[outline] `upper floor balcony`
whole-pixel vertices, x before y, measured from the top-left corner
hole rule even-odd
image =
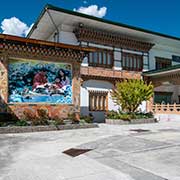
[[[127,79],[140,79],[142,71],[147,67],[148,57],[143,54],[131,53],[120,51],[104,50],[100,49],[94,52],[90,52],[88,56],[83,60],[81,68],[81,76],[85,79],[112,79],[116,80]]]
[[[84,79],[102,79],[106,80],[110,79],[113,80],[130,79],[140,79],[141,77],[141,72],[132,71],[122,70],[116,70],[113,68],[109,69],[111,68],[96,67],[96,68],[89,66],[81,66],[81,77]]]

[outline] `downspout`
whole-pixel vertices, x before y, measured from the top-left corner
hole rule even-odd
[[[47,12],[50,18],[52,23],[54,26],[56,30],[57,36],[57,43],[59,43],[59,30],[52,17],[50,13],[48,8],[46,8],[46,12]]]

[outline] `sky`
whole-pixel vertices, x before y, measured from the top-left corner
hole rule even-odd
[[[7,0],[1,2],[0,9],[0,33],[10,34],[15,35],[22,36],[26,36],[33,24],[37,19],[44,6],[48,3],[59,7],[83,13],[118,22],[137,27],[143,28],[149,30],[166,34],[180,38],[180,0],[31,0],[27,1],[17,0]]]

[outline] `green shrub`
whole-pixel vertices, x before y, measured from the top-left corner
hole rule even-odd
[[[6,124],[4,122],[0,122],[0,127],[4,127]]]
[[[68,119],[72,121],[72,124],[78,124],[79,122],[79,121],[76,116],[76,113],[68,113]]]
[[[132,115],[131,114],[123,113],[125,114],[120,114],[120,119],[125,120],[131,120],[132,119]]]
[[[122,110],[129,113],[133,113],[137,111],[137,109],[142,102],[145,101],[149,100],[153,95],[153,87],[152,83],[147,84],[142,80],[132,79],[130,80],[125,80],[121,82],[117,82],[116,84],[116,88],[114,88],[111,94],[112,98],[115,103],[116,104],[122,107]]]
[[[93,123],[93,121],[94,117],[90,114],[89,116],[85,115],[87,116],[81,116],[80,119],[81,121],[84,120],[84,122],[89,123]]]
[[[17,126],[28,126],[28,122],[25,120],[19,120],[14,124]]]
[[[108,113],[107,111],[106,118],[111,119],[119,119],[126,120],[141,119],[147,118],[151,118],[155,117],[153,115],[153,113],[137,113],[139,112],[134,113],[130,113],[118,111],[119,112],[113,111],[109,111]]]
[[[49,121],[46,119],[45,119],[38,118],[34,119],[30,122],[32,122],[32,125],[36,126],[41,125],[49,125]]]
[[[106,114],[106,117],[109,119],[120,119],[120,117],[121,113],[116,111],[110,110],[112,111],[108,111]]]
[[[57,126],[60,125],[64,125],[65,124],[63,119],[62,119],[57,116],[55,116],[53,121],[53,125]]]
[[[153,112],[149,112],[145,114],[147,115],[146,116],[149,118],[154,118],[154,116]]]

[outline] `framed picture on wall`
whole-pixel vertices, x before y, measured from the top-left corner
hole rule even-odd
[[[8,71],[9,93],[9,103],[51,103],[68,104],[72,104],[72,69],[71,64],[51,62],[35,60],[9,59],[9,64]]]

